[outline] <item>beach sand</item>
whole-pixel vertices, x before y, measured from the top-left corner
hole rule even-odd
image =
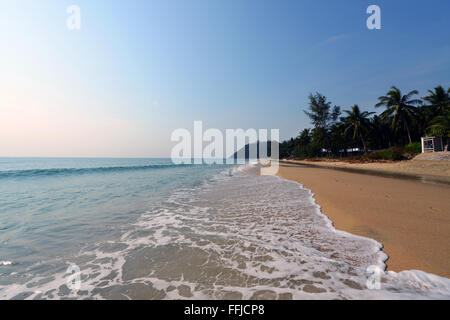
[[[288,162],[298,163],[322,167],[341,168],[349,169],[364,170],[369,172],[406,175],[419,175],[423,177],[437,178],[440,180],[446,181],[450,183],[450,161],[440,161],[422,160],[402,161],[382,163],[381,162],[365,163],[354,163],[339,161],[299,161],[291,160]]]
[[[450,278],[450,185],[446,184],[426,183],[418,181],[370,175],[318,167],[308,167],[282,162],[280,166],[279,175],[284,178],[297,181],[313,192],[317,202],[322,208],[322,212],[330,218],[337,229],[372,238],[383,244],[383,250],[389,257],[387,264],[387,270],[397,271],[408,270],[421,270]],[[431,174],[429,167],[433,167],[432,171],[433,175],[444,179],[448,178],[448,171],[442,170],[449,164],[421,163],[423,174]],[[401,165],[395,164],[374,164],[370,169],[375,170],[388,171],[397,166],[404,167],[400,172],[410,171],[417,173],[406,164]],[[410,162],[411,167],[419,165]],[[373,169],[379,165],[383,169]],[[436,165],[441,169],[435,169]]]

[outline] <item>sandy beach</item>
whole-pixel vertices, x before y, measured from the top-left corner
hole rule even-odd
[[[303,166],[289,162],[281,162],[279,175],[287,179],[298,181],[315,194],[316,201],[322,208],[322,212],[330,218],[337,229],[372,238],[383,244],[383,250],[388,256],[387,269],[392,271],[413,270],[421,270],[450,278],[450,184],[429,183],[412,179],[403,179],[324,168],[328,166],[342,167],[403,174],[418,174],[437,178],[441,181],[448,181],[450,173],[448,161],[408,161],[410,162],[355,164],[328,162],[314,162],[314,167]]]
[[[297,163],[327,168],[334,168],[354,170],[363,170],[368,173],[383,174],[420,176],[421,180],[428,178],[431,180],[435,179],[450,183],[450,161],[415,160],[409,161],[386,162],[386,163],[379,162],[365,163],[355,163],[340,161],[308,161],[306,160],[302,161],[290,160],[287,162]]]

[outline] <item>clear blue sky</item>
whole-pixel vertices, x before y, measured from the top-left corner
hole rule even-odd
[[[377,98],[394,85],[405,91],[418,89],[422,95],[437,85],[450,86],[450,0],[415,1],[407,0],[347,0],[343,1],[293,0],[274,1],[264,0],[164,0],[155,1],[133,0],[59,0],[0,0],[0,156],[170,156],[170,133],[180,127],[192,129],[194,120],[203,120],[205,127],[226,128],[279,128],[283,140],[295,135],[310,124],[302,110],[306,109],[308,93],[318,91],[326,95],[333,103],[345,108],[358,103],[364,110],[372,110]],[[366,8],[371,4],[380,5],[382,15],[382,29],[373,31],[366,29]],[[66,8],[73,3],[81,8],[81,30],[69,31],[66,26]]]

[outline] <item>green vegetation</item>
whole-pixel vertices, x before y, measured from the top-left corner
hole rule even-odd
[[[415,105],[419,105],[421,101],[417,99],[411,99],[411,97],[418,94],[418,90],[414,90],[403,96],[399,89],[393,86],[386,96],[379,97],[380,102],[375,105],[375,107],[385,106],[386,110],[381,115],[381,117],[391,123],[391,129],[398,133],[402,128],[406,129],[407,136],[410,144],[412,142],[410,129],[416,122],[417,109],[416,109]]]
[[[428,95],[421,99],[417,99],[418,91],[414,90],[404,94],[394,85],[385,95],[378,98],[379,102],[375,106],[376,108],[383,107],[383,111],[378,115],[373,112],[362,111],[359,106],[355,105],[341,113],[341,108],[332,104],[325,96],[319,93],[309,95],[309,103],[305,113],[311,120],[312,128],[304,129],[297,138],[292,138],[280,144],[280,158],[286,158],[290,157],[301,158],[332,157],[346,157],[357,160],[385,160],[394,161],[409,158],[421,152],[420,136],[438,136],[443,137],[445,145],[450,137],[450,88],[446,90],[441,86],[428,91]],[[355,153],[355,148],[361,151]]]
[[[412,155],[416,155],[420,153],[421,153],[422,149],[421,143],[419,142],[414,142],[405,146],[405,151],[410,154]]]
[[[369,115],[374,114],[374,112],[361,112],[358,105],[354,105],[351,111],[345,110],[344,111],[348,116],[342,119],[344,126],[345,126],[344,135],[348,135],[348,132],[353,132],[352,136],[353,140],[361,140],[365,153],[367,150],[366,145],[364,137],[369,131],[370,125],[370,121],[368,118]]]
[[[349,159],[354,160],[358,160],[369,161],[380,160],[393,161],[402,160],[406,159],[404,155],[404,149],[399,147],[393,147],[391,148],[375,151],[371,153],[367,153],[357,156],[352,157]]]
[[[446,138],[450,138],[450,113],[448,109],[444,114],[441,115],[437,115],[434,119],[430,121],[430,125],[428,129],[429,135],[434,136],[438,136]]]

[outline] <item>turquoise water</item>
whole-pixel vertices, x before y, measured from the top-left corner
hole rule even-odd
[[[386,255],[381,251],[381,244],[371,239],[356,236],[336,230],[315,203],[312,193],[297,183],[274,176],[258,176],[256,166],[196,165],[173,165],[170,159],[47,159],[0,158],[0,299],[304,299],[402,299],[429,298],[448,299],[450,295],[450,280],[420,271],[384,272]],[[368,287],[368,267],[380,269],[381,289],[373,290]],[[73,287],[71,278],[73,265],[79,268],[79,287]]]
[[[11,262],[16,272],[21,272],[42,262],[73,254],[91,242],[105,241],[118,236],[131,223],[156,202],[182,188],[193,188],[211,179],[214,175],[223,170],[225,166],[174,166],[170,159],[96,159],[0,158],[0,261]],[[0,269],[0,285],[8,281],[2,278]]]

